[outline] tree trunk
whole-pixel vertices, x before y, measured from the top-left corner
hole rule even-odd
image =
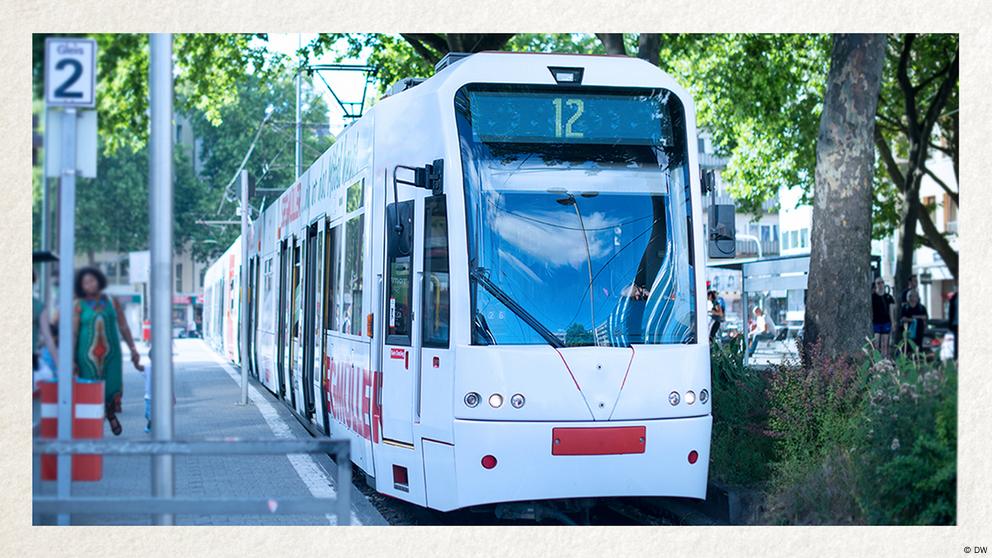
[[[893,294],[897,301],[897,305],[893,310],[898,313],[898,305],[901,301],[899,297],[908,286],[909,280],[913,273],[913,257],[915,249],[918,216],[921,210],[918,188],[914,188],[911,183],[903,194],[902,207],[902,226],[899,232],[896,267],[894,279]],[[898,340],[898,333],[893,331],[893,341]]]
[[[431,64],[435,64],[446,54],[450,52],[466,52],[471,53],[502,49],[514,34],[438,34],[428,33],[422,34],[408,33],[401,35],[413,48],[418,55]]]
[[[656,33],[640,33],[638,40],[638,50],[637,57],[647,61],[658,67],[660,60],[660,35]]]
[[[624,41],[623,33],[598,33],[596,34],[606,50],[607,54],[614,55],[627,55],[626,47]]]
[[[870,333],[870,256],[872,191],[874,164],[874,122],[879,95],[886,40],[883,34],[843,34],[835,35],[816,149],[817,155],[812,224],[812,243],[804,331],[805,355],[814,344],[819,344],[822,354],[830,358],[853,355],[860,351]]]

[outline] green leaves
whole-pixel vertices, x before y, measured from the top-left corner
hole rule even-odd
[[[822,35],[721,34],[717,35],[662,36],[661,66],[691,91],[695,100],[699,128],[712,134],[717,151],[731,160],[722,177],[729,182],[731,192],[739,199],[743,210],[757,213],[763,203],[777,195],[780,188],[798,187],[811,194],[816,160],[815,147],[825,81],[829,63],[829,37]]]
[[[175,34],[173,46],[177,113],[200,111],[214,124],[220,123],[220,110],[237,101],[237,83],[250,75],[264,76],[281,71],[286,63],[283,57],[268,55],[264,34]],[[109,154],[125,146],[135,151],[145,146],[148,132],[148,34],[91,34],[98,44],[97,73],[97,108],[99,112],[99,131],[105,149]],[[33,62],[35,97],[41,96],[45,34],[34,34],[33,38],[34,56]]]
[[[294,139],[295,99],[294,72],[285,56],[268,53],[264,35],[232,34],[177,34],[174,43],[177,128],[193,129],[194,146],[181,133],[175,147],[174,184],[175,241],[177,250],[192,242],[193,256],[205,261],[223,251],[240,232],[239,226],[211,227],[196,223],[202,220],[233,220],[236,204],[220,202],[226,195],[225,188],[237,170],[270,104],[273,112],[247,165],[260,188],[284,188],[294,181]],[[123,252],[147,248],[148,228],[148,37],[140,34],[97,34],[98,52],[98,103],[101,147],[98,164],[98,178],[77,182],[77,246],[80,252],[111,250]],[[328,129],[327,107],[308,83],[304,88],[304,166],[310,165],[333,141]],[[35,95],[40,96],[45,35],[34,35]],[[40,190],[36,185],[34,222],[40,222]]]
[[[220,108],[215,116],[203,111],[193,111],[191,119],[193,129],[201,144],[198,155],[202,167],[199,180],[205,187],[194,195],[203,200],[203,207],[198,210],[203,220],[222,220],[233,219],[238,196],[237,185],[228,192],[224,188],[235,175],[269,107],[273,111],[259,133],[258,140],[246,167],[255,180],[257,188],[281,189],[290,186],[295,179],[295,90],[294,73],[288,66],[278,75],[248,75],[236,84],[234,102]],[[302,96],[303,168],[307,168],[334,142],[328,131],[327,106],[309,81],[305,80]],[[190,224],[191,238],[216,242],[194,244],[194,257],[208,259],[222,252],[240,233],[240,226],[207,226]],[[257,208],[264,200],[270,205],[278,194],[260,194],[253,203]],[[231,201],[222,201],[226,196]]]

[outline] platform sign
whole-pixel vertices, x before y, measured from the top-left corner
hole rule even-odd
[[[47,106],[90,108],[95,107],[96,63],[96,43],[94,39],[65,38],[47,38],[45,56],[45,98]]]

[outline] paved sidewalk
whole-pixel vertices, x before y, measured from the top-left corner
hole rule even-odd
[[[201,340],[178,340],[174,341],[175,433],[177,439],[190,440],[224,436],[247,438],[303,438],[311,436],[285,406],[262,387],[254,383],[249,387],[250,405],[240,406],[240,372],[216,356]],[[176,496],[288,498],[335,495],[334,464],[327,455],[180,456],[175,457]],[[151,458],[147,456],[106,456],[104,461],[102,482],[73,482],[72,494],[81,496],[130,497],[150,495]],[[150,439],[144,431],[144,376],[127,361],[124,370],[123,411],[119,416],[124,430],[119,439]],[[296,515],[248,516],[202,516],[178,515],[175,520],[178,525],[324,525],[336,523],[333,516]],[[386,521],[359,490],[350,485],[352,504],[352,525],[386,525]],[[146,516],[120,515],[76,515],[71,522],[82,525],[147,525],[151,520]],[[43,482],[42,494],[55,494],[55,482]],[[114,439],[105,421],[104,437]]]

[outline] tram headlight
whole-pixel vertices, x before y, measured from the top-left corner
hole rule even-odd
[[[672,391],[669,395],[669,401],[671,405],[675,406],[679,404],[680,400],[680,396],[678,392],[676,391]]]
[[[709,397],[709,393],[708,390],[704,389],[700,392],[699,397],[700,403],[704,404],[708,401]]]
[[[686,404],[691,405],[696,401],[696,396],[694,392],[692,391],[687,391],[685,394],[685,400]]]
[[[511,405],[515,408],[518,409],[523,407],[525,403],[525,399],[523,395],[518,393],[513,395],[510,400]]]
[[[474,392],[470,392],[464,396],[464,402],[466,406],[472,408],[476,407],[479,403],[481,399],[480,395]]]
[[[493,393],[489,398],[489,404],[494,408],[499,408],[503,403],[503,397],[497,393]]]

